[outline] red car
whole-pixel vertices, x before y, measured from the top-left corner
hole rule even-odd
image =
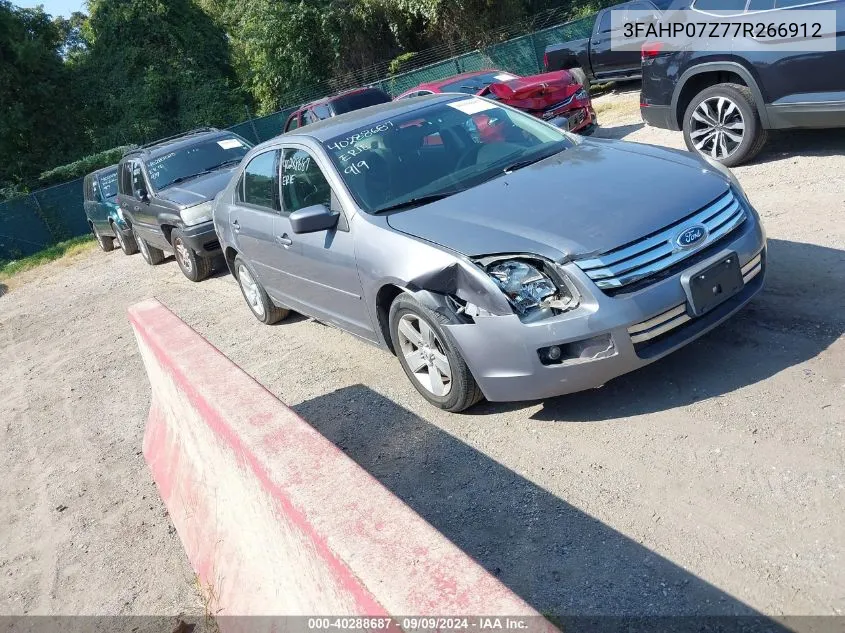
[[[297,110],[289,116],[282,132],[287,132],[314,122],[348,112],[384,103],[389,103],[392,99],[388,94],[377,88],[362,88],[348,91],[300,106]]]
[[[486,97],[519,109],[564,129],[581,134],[591,134],[596,127],[597,119],[587,91],[565,70],[523,77],[497,70],[484,70],[454,76],[440,81],[423,83],[398,96],[396,100],[436,93],[458,92]]]

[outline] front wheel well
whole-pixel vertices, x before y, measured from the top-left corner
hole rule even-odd
[[[172,238],[171,240],[172,233],[177,227],[169,225],[161,225],[161,229],[167,243],[170,244],[172,243]]]
[[[390,328],[389,318],[391,306],[396,298],[406,290],[396,285],[388,284],[380,288],[376,297],[376,314],[380,331],[388,348],[395,356]]]
[[[675,116],[679,129],[683,129],[683,117],[689,105],[697,94],[712,86],[723,83],[732,83],[747,86],[747,82],[738,73],[724,70],[718,70],[699,73],[690,78],[683,86],[678,98],[675,111]]]
[[[235,272],[234,264],[235,260],[239,253],[233,248],[229,246],[225,248],[224,254],[225,260],[230,272],[233,276],[237,276]]]

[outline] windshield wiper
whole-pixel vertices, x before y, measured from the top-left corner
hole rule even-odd
[[[432,203],[460,192],[462,190],[455,190],[451,191],[443,192],[431,194],[415,197],[398,203],[375,209],[372,213],[377,214],[384,212],[397,210]]]
[[[160,187],[163,189],[170,186],[214,172],[227,165],[234,163],[240,163],[242,159],[230,159],[213,167],[194,174],[178,177],[163,187]]]
[[[503,169],[503,172],[507,174],[525,167],[532,165],[561,152],[568,147],[555,146],[554,151],[547,151],[533,157],[518,161],[509,165]]]

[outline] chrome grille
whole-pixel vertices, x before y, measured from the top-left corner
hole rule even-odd
[[[728,234],[743,223],[747,216],[745,208],[730,190],[709,205],[683,220],[639,241],[612,250],[593,258],[574,261],[600,289],[607,290],[618,289],[653,275],[699,252]],[[695,225],[704,225],[708,232],[708,236],[693,248],[684,249],[675,244],[680,230]]]

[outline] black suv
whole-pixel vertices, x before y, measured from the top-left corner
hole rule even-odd
[[[644,44],[642,54],[641,115],[648,124],[657,127],[683,131],[687,147],[727,166],[733,166],[753,158],[763,147],[769,129],[844,127],[845,123],[845,31],[842,27],[845,10],[845,0],[695,0],[690,8],[703,13],[728,10],[747,15],[750,22],[757,11],[783,12],[783,22],[790,22],[789,13],[794,9],[827,9],[837,11],[836,51],[827,52],[794,52],[778,50],[747,52],[684,51],[662,52],[659,44]]]
[[[125,154],[118,165],[118,204],[131,227],[142,255],[149,265],[155,265],[163,261],[165,252],[173,252],[182,271],[191,281],[201,281],[211,274],[213,258],[221,252],[212,221],[212,200],[227,185],[232,172],[251,147],[250,143],[233,133],[210,128],[202,128],[140,147]]]

